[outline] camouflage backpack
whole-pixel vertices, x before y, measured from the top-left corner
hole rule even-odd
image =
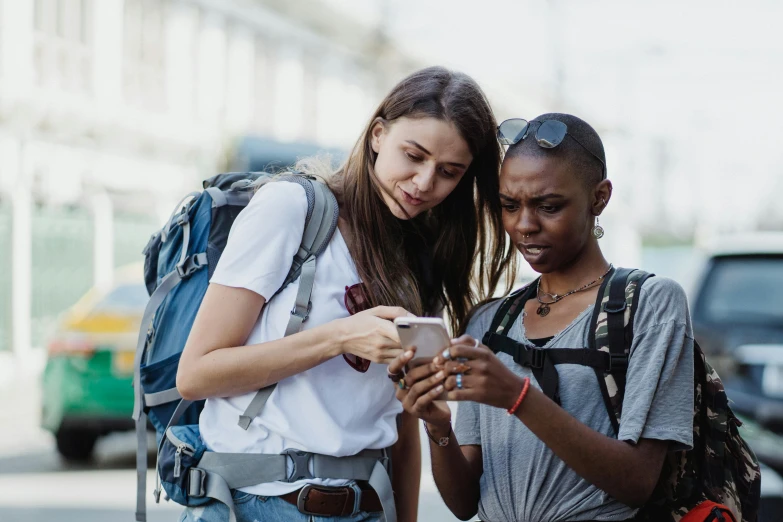
[[[649,502],[638,513],[635,520],[662,522],[730,521],[737,522],[756,522],[760,495],[760,471],[758,461],[739,433],[740,422],[731,410],[720,378],[707,361],[700,347],[694,341],[694,385],[693,450],[667,453],[661,475]],[[618,268],[611,271],[600,287],[591,322],[592,335],[587,349],[538,349],[515,341],[508,336],[509,331],[524,307],[524,303],[536,294],[536,281],[513,293],[502,302],[482,342],[494,351],[507,353],[519,364],[530,368],[544,393],[559,404],[557,364],[580,364],[594,369],[599,382],[606,407],[616,434],[619,430],[629,357],[633,336],[633,322],[642,284],[653,275],[640,270]]]

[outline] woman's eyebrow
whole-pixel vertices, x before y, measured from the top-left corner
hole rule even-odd
[[[548,193],[543,195],[531,197],[530,200],[532,202],[542,202],[551,199],[562,199],[564,196],[560,194],[554,193]]]
[[[426,154],[432,156],[431,152],[427,150],[427,149],[417,142],[413,140],[406,140],[405,142],[417,148]],[[464,169],[467,169],[467,166],[461,163],[455,162],[444,162],[449,165]]]
[[[564,196],[560,194],[553,193],[549,193],[543,195],[531,197],[527,199],[532,203],[539,203],[551,199],[562,199]],[[511,196],[500,193],[499,194],[500,199],[505,200],[509,202],[518,203],[517,199]]]
[[[430,151],[427,150],[427,149],[417,142],[413,140],[406,140],[405,142],[417,148],[428,155],[431,155]]]

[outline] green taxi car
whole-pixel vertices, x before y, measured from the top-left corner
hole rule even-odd
[[[136,265],[118,273],[113,286],[103,291],[93,288],[71,308],[65,312],[48,344],[47,360],[42,381],[42,426],[55,435],[58,452],[67,460],[84,461],[90,458],[98,438],[111,432],[132,429],[133,392],[132,385],[133,364],[139,327],[148,296],[142,280],[142,268]]]

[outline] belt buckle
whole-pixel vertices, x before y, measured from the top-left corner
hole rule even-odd
[[[300,489],[297,499],[297,508],[300,513],[313,516],[323,516],[322,513],[311,512],[306,509],[305,506],[309,493],[315,487],[311,484],[307,484]]]
[[[300,513],[307,515],[322,517],[333,516],[336,515],[328,515],[322,512],[314,512],[306,510],[306,503],[308,499],[310,491],[315,490],[332,490],[345,489],[349,488],[353,490],[355,494],[353,512],[346,516],[354,517],[360,512],[362,490],[354,480],[347,485],[340,487],[328,487],[311,484],[307,484],[300,489],[297,498],[297,508]]]

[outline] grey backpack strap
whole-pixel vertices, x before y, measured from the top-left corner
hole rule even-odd
[[[384,515],[384,522],[396,522],[397,518],[396,509],[390,475],[380,460],[376,462],[369,480],[369,484],[376,492],[380,500]]]
[[[275,385],[271,385],[257,391],[257,392],[241,416],[240,416],[238,425],[244,430],[248,429],[252,421],[260,412],[271,395],[275,388]]]
[[[295,303],[285,333],[285,337],[300,331],[304,322],[308,318],[311,306],[311,295],[314,282],[317,256],[323,252],[336,229],[339,210],[336,199],[328,187],[324,184],[303,176],[290,176],[282,179],[298,183],[304,187],[308,195],[312,194],[312,202],[308,196],[308,213],[309,219],[306,224],[300,248],[293,260],[293,264],[282,288],[301,275]],[[258,391],[239,419],[238,425],[247,431],[251,422],[261,411],[277,384],[273,384]]]
[[[316,265],[316,260],[315,256],[310,256],[304,263],[301,268],[301,278],[294,306],[284,335],[288,336],[300,331],[304,322],[308,318],[311,307],[311,303],[310,299],[314,282]]]
[[[194,480],[193,473],[200,471],[196,469],[191,469],[191,474],[188,481],[191,495],[202,492],[193,490],[201,484],[204,484],[203,496],[217,500],[221,502],[227,506],[229,510],[229,522],[237,522],[234,505],[233,497],[231,491],[226,482],[221,476],[213,473],[206,473],[206,480],[200,483],[198,480]]]

